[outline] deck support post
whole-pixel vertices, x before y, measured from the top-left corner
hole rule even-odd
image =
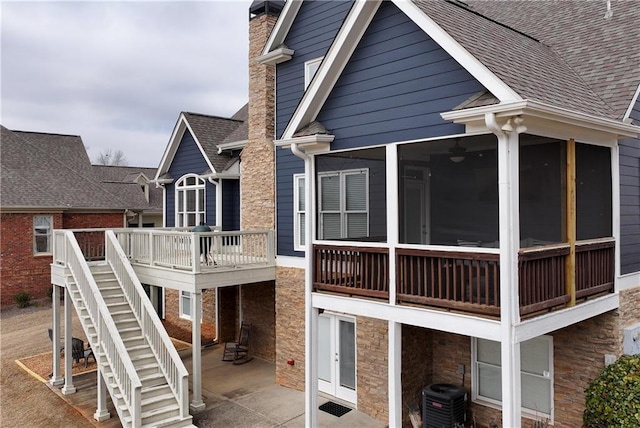
[[[52,344],[53,348],[52,357],[52,364],[53,370],[52,375],[49,381],[50,385],[55,386],[61,385],[64,381],[61,375],[60,358],[61,349],[60,342],[60,293],[63,288],[56,285],[52,285],[53,288],[52,293],[52,307],[53,311],[52,328]]]
[[[110,419],[111,416],[107,409],[107,396],[108,392],[106,386],[101,370],[97,369],[97,407],[96,411],[93,416],[95,420],[99,422]]]
[[[73,383],[72,366],[73,362],[72,345],[72,307],[71,296],[68,288],[65,288],[64,308],[65,344],[65,383],[62,389],[62,394],[67,395],[75,393],[76,389]]]
[[[195,412],[205,410],[205,404],[202,400],[201,346],[201,325],[202,303],[202,292],[199,290],[191,293],[192,336],[192,362],[193,366],[192,373],[192,385],[193,393],[192,400],[190,404],[190,409]]]

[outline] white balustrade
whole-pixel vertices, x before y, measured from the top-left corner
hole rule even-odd
[[[114,383],[116,382],[132,418],[132,426],[141,426],[141,391],[142,385],[120,336],[114,321],[109,312],[82,252],[72,231],[59,231],[55,231],[54,261],[58,261],[62,257],[56,252],[61,251],[65,256],[66,265],[72,274],[92,323],[97,332],[97,344],[92,344],[98,360],[98,364],[103,363],[105,358],[111,369]],[[64,241],[64,249],[60,244],[59,239]]]
[[[111,230],[107,230],[105,234],[106,242],[106,258],[121,286],[134,314],[140,323],[144,336],[147,340],[159,363],[159,367],[163,371],[174,394],[180,405],[182,417],[187,417],[189,413],[188,406],[188,372],[170,339],[133,269],[128,261],[127,256],[119,244],[120,240]],[[132,241],[137,243],[139,237],[136,236]],[[143,244],[140,248],[148,248]],[[136,249],[136,244],[131,247]]]

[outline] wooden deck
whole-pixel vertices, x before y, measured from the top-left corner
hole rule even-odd
[[[496,250],[480,252],[473,249],[440,251],[434,249],[396,248],[396,303],[452,310],[492,317],[500,317],[500,256]],[[569,306],[572,302],[584,300],[614,291],[614,260],[615,242],[612,238],[578,241],[575,246],[575,275],[568,275],[568,258],[571,252],[570,244],[556,244],[520,249],[518,257],[518,288],[520,315],[524,318]],[[314,245],[314,290],[389,301],[389,257],[387,248],[328,245]]]

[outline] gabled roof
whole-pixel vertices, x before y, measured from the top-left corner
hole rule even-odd
[[[567,1],[545,1],[517,2],[516,7],[503,7],[502,2],[470,0],[466,2],[470,9],[506,25],[515,28],[539,40],[541,44],[549,46],[612,111],[615,119],[620,119],[628,107],[636,90],[640,85],[640,6],[637,1],[611,1],[612,16],[605,19],[606,2],[573,0]]]
[[[148,207],[141,189],[137,186],[141,199],[135,201],[122,197],[120,190],[103,184],[90,163],[82,140],[79,136],[13,131],[1,126],[2,154],[0,158],[0,175],[1,179],[0,208],[5,209],[40,209],[63,210],[71,209],[104,210],[144,209]]]
[[[94,172],[103,185],[110,191],[118,192],[117,194],[129,204],[131,208],[142,206],[146,205],[145,212],[162,212],[163,202],[163,198],[162,189],[158,188],[154,185],[148,184],[156,174],[156,168],[147,168],[124,166],[115,166],[93,165]],[[141,185],[148,185],[149,201],[147,202]]]
[[[393,0],[394,4],[474,76],[489,91],[480,101],[514,102],[528,100],[600,118],[622,120],[628,112],[640,84],[640,50],[637,43],[640,38],[640,8],[632,1],[612,1],[613,17],[605,19],[606,6],[604,2],[588,2],[577,0],[523,2],[519,1]],[[375,0],[369,2],[356,2],[340,30],[283,134],[283,139],[290,138],[315,119],[337,79],[350,57],[377,7]],[[264,50],[264,55],[282,45],[301,4],[287,4]],[[473,102],[458,108],[469,108],[478,104]]]
[[[208,171],[193,171],[198,174],[209,173],[219,173],[223,171],[229,160],[229,156],[218,153],[218,145],[227,142],[233,142],[235,137],[240,141],[247,140],[247,130],[246,126],[247,116],[246,105],[231,118],[227,118],[183,111],[180,115],[156,173],[155,180],[165,177],[177,152],[185,132],[190,132],[194,139],[208,166]]]

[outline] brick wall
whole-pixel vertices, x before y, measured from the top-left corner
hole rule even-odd
[[[242,315],[244,322],[251,323],[250,344],[250,351],[252,355],[271,362],[275,362],[275,287],[274,281],[266,282],[241,286]]]
[[[357,392],[358,410],[363,412],[382,422],[388,422],[389,415],[388,408],[388,325],[387,321],[363,317],[357,317],[356,324],[357,364]]]
[[[276,300],[276,317],[275,321],[276,339],[276,355],[275,359],[276,371],[276,382],[281,385],[299,390],[304,390],[305,375],[304,371],[305,363],[305,328],[304,269],[278,267],[276,271],[276,286],[275,290]],[[292,366],[287,364],[288,359],[293,359],[296,363]]]
[[[48,298],[51,289],[50,266],[52,259],[51,255],[33,255],[33,216],[38,215],[51,215],[53,219],[53,227],[58,229],[63,228],[99,228],[122,227],[123,217],[121,213],[84,214],[77,213],[1,213],[0,218],[0,276],[1,280],[0,295],[0,306],[15,305],[14,296],[20,292],[28,292],[34,300]]]

